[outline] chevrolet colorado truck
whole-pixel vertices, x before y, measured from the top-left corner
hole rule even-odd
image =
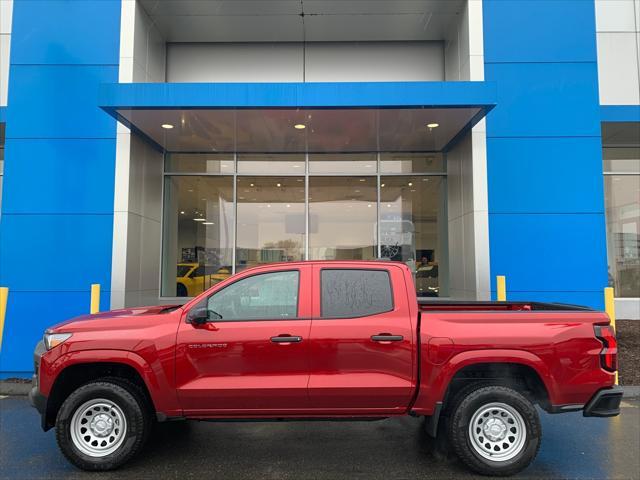
[[[531,302],[491,302],[417,301],[411,270],[400,262],[312,261],[259,266],[226,279],[183,305],[132,308],[78,317],[49,328],[36,348],[34,384],[29,398],[40,413],[44,431],[55,426],[58,445],[69,461],[85,470],[108,470],[120,466],[139,452],[155,423],[174,419],[219,420],[382,419],[402,415],[423,416],[428,434],[446,434],[451,448],[470,469],[485,475],[511,475],[526,467],[535,457],[541,442],[541,427],[536,405],[551,413],[581,410],[586,417],[618,416],[622,390],[614,385],[617,357],[616,337],[606,314],[583,307]]]

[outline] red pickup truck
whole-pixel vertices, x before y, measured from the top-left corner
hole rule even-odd
[[[618,416],[622,392],[614,383],[617,360],[616,340],[607,315],[587,308],[557,304],[432,301],[418,302],[411,272],[404,264],[391,262],[313,261],[263,266],[247,270],[221,282],[184,305],[126,309],[79,317],[49,328],[35,351],[35,375],[30,400],[41,414],[44,431],[55,426],[59,448],[74,465],[86,470],[106,470],[118,467],[140,450],[155,422],[176,419],[218,420],[239,419],[381,419],[401,415],[424,416],[427,433],[445,432],[454,451],[468,467],[482,474],[510,475],[524,468],[533,460],[540,446],[541,428],[536,406],[553,413],[581,410],[585,416]]]

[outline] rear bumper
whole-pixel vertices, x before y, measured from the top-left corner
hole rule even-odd
[[[620,405],[623,395],[623,389],[615,385],[614,387],[602,389],[597,392],[584,407],[583,414],[586,417],[610,417],[619,415],[620,411]]]

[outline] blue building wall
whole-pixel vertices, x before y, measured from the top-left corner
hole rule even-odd
[[[36,1],[15,0],[14,4],[8,106],[6,110],[6,155],[0,230],[0,284],[11,288],[0,365],[0,374],[4,377],[32,370],[31,352],[37,339],[46,327],[73,316],[88,312],[90,283],[102,284],[102,307],[109,307],[111,267],[116,121],[97,107],[98,84],[105,82],[117,82],[118,76],[121,0],[71,1],[52,0]]]
[[[603,289],[607,284],[606,249],[596,45],[594,1],[565,0],[483,0],[485,80],[498,82],[498,106],[487,116],[487,146],[491,275],[507,275],[508,298],[587,304],[599,308],[603,307]]]

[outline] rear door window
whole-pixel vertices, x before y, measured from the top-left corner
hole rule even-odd
[[[389,273],[385,270],[347,269],[322,269],[321,274],[321,318],[347,318],[368,316],[393,310],[393,297]]]

